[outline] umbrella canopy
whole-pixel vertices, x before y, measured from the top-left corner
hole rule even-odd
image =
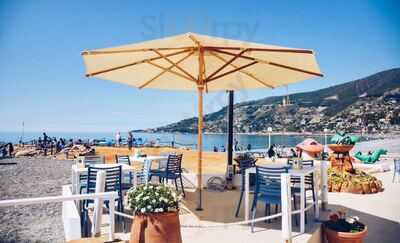
[[[318,142],[314,139],[310,138],[308,138],[306,139],[300,143],[296,145],[296,149],[297,148],[310,153],[320,153],[322,152],[324,148],[323,145]]]
[[[173,90],[197,91],[199,107],[198,136],[198,187],[199,195],[198,208],[201,209],[202,161],[203,96],[203,91],[219,91],[264,88],[275,88],[318,76],[323,77],[321,73],[312,50],[300,49],[254,43],[209,36],[192,33],[185,34],[144,42],[108,48],[91,50],[82,52],[86,68],[86,76],[99,78],[125,84],[139,88],[147,88]]]
[[[199,64],[199,50],[203,59],[204,83],[208,91],[218,91],[263,88],[273,88],[290,84],[317,76],[322,76],[312,50],[299,49],[253,43],[208,36],[191,33],[184,34],[135,44],[124,45],[116,47],[86,51],[82,53],[87,70],[86,75],[122,83],[141,88],[148,88],[178,90],[197,90],[197,83],[200,71]]]

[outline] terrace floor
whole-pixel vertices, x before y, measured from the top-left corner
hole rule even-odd
[[[235,219],[234,214],[239,196],[239,191],[231,191],[219,192],[204,190],[204,196],[203,211],[194,211],[196,199],[195,192],[188,192],[184,201],[184,205],[180,217],[183,242],[189,242],[194,243],[201,242],[205,242],[209,243],[226,241],[230,243],[259,242],[282,242],[281,233],[280,218],[268,224],[261,222],[256,224],[255,232],[251,234],[250,227],[246,225],[234,226],[224,226],[223,223],[229,223],[243,220],[243,204],[239,217]],[[329,209],[332,210],[339,208],[343,208],[347,209],[349,215],[359,216],[360,220],[368,225],[368,235],[364,243],[374,243],[378,242],[393,243],[397,243],[400,236],[400,203],[399,199],[400,191],[400,183],[393,183],[392,179],[393,171],[388,172],[373,174],[382,180],[385,188],[384,192],[376,194],[363,195],[344,193],[329,193]],[[293,219],[294,242],[321,242],[321,235],[320,224],[313,221],[313,210],[311,209],[308,214],[308,223],[306,226],[306,233],[302,234],[297,233],[300,229],[295,226]],[[123,241],[128,241],[130,236],[129,232],[124,234],[117,233],[115,236]],[[104,238],[97,238],[95,239],[85,239],[71,242],[104,242]],[[257,210],[257,217],[263,216],[264,211],[264,207],[260,204]],[[221,224],[221,227],[216,227],[210,228],[204,227],[189,227],[192,226],[205,226],[213,224]],[[321,219],[326,218],[328,212],[322,212]]]
[[[196,193],[188,191],[180,214],[181,230],[183,242],[189,242],[193,243],[202,242],[215,242],[228,241],[232,243],[254,242],[255,243],[268,241],[273,242],[282,242],[281,231],[281,222],[279,218],[267,224],[263,222],[256,223],[255,232],[251,233],[249,225],[225,226],[224,223],[238,222],[244,220],[244,216],[243,212],[244,202],[242,206],[238,219],[234,216],[239,196],[239,190],[220,192],[204,190],[203,199],[203,211],[196,211]],[[311,209],[308,214],[308,223],[306,226],[306,233],[302,234],[298,233],[300,227],[296,227],[293,219],[294,242],[320,242],[320,223],[313,222],[313,210]],[[76,241],[70,241],[75,243],[82,242],[105,242],[106,237],[107,227],[104,227],[102,237],[98,238],[83,239]],[[130,236],[129,232],[125,233],[117,233],[116,238],[122,241],[128,241]],[[257,209],[257,217],[264,217],[264,208],[261,203]],[[108,217],[104,217],[103,224],[107,226]],[[127,227],[125,228],[130,229],[130,220],[126,219]],[[214,227],[219,224],[222,227]],[[210,224],[214,226],[209,229]]]

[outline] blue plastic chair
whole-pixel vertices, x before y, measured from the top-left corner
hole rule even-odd
[[[133,186],[132,179],[133,181],[133,176],[131,172],[123,174],[122,188],[123,190],[127,190],[131,188]],[[129,156],[130,155],[115,155],[115,158],[116,164],[125,164],[131,166],[131,162]],[[127,181],[129,182],[126,182]]]
[[[145,159],[143,163],[143,165],[141,171],[137,173],[138,184],[147,184],[150,179],[150,174],[152,162],[151,160]]]
[[[238,216],[243,198],[243,196],[245,188],[245,173],[246,169],[250,168],[255,166],[255,161],[257,161],[253,158],[250,157],[244,160],[240,160],[239,166],[240,168],[241,181],[240,194],[239,200],[236,211],[235,216],[235,217],[239,217]],[[249,184],[251,192],[252,191],[254,190],[254,181],[255,177],[254,174],[250,174]]]
[[[165,180],[173,180],[175,183],[175,187],[177,191],[178,189],[177,180],[179,177],[183,195],[185,198],[185,193],[183,184],[182,175],[182,166],[181,168],[182,159],[183,155],[181,154],[169,154],[168,157],[167,165],[165,169],[151,170],[150,175],[150,181],[152,177],[152,176],[156,176],[160,178],[160,180],[164,181]]]
[[[315,188],[314,179],[314,174],[312,173],[309,175],[305,176],[305,192],[310,191],[312,192],[312,197],[314,204],[315,202],[315,193],[314,186]],[[292,187],[292,193],[299,194],[301,191],[300,182],[301,182],[299,177],[293,177],[292,175],[291,179]],[[303,163],[303,167],[313,167],[314,165],[314,161],[312,160],[303,160],[302,163]],[[288,164],[291,168],[292,167],[294,162],[293,160],[288,160]],[[293,198],[294,199],[294,203],[296,206],[297,202],[295,194]],[[307,213],[305,220],[307,224]],[[296,222],[296,226],[297,224],[297,217],[295,218]]]
[[[251,208],[252,216],[253,221],[256,215],[257,203],[260,201],[265,203],[265,214],[266,216],[270,215],[271,211],[270,205],[273,204],[278,205],[282,205],[281,198],[281,173],[288,173],[288,167],[266,167],[256,166],[256,182],[253,203]],[[251,222],[251,231],[254,232],[254,222]]]
[[[103,167],[89,166],[88,169],[86,188],[86,193],[95,193],[96,187],[96,179],[98,171],[105,171],[106,175],[104,192],[116,191],[118,192],[117,205],[117,210],[123,213],[124,209],[123,202],[122,185],[121,180],[122,182],[122,170],[121,165],[110,167]],[[89,204],[94,203],[94,200],[85,200],[83,204],[82,212],[84,216],[81,218],[84,220],[83,225],[87,236],[89,231],[88,227],[89,227],[88,221],[89,223],[88,208]],[[106,204],[107,208],[109,204],[108,200],[103,201]],[[121,218],[117,216],[117,219]]]
[[[84,156],[85,166],[87,168],[90,166],[92,166],[105,163],[105,157],[103,156],[99,156],[96,155],[92,156]],[[82,190],[86,188],[87,186],[87,181],[88,175],[87,173],[83,173],[79,175],[80,189],[80,193],[82,193]]]
[[[314,176],[312,172],[310,175],[305,176],[305,191],[312,191],[312,197],[314,202],[315,202],[315,198],[314,181]],[[292,185],[293,183],[294,192],[296,193],[300,193],[300,178],[298,177],[293,177],[292,175],[291,180]],[[314,165],[314,161],[312,160],[303,160],[302,163],[303,163],[303,167],[313,167]],[[293,165],[294,161],[292,160],[288,160],[288,164],[291,168]]]

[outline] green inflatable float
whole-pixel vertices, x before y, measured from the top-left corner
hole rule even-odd
[[[379,160],[380,156],[386,154],[387,152],[387,150],[381,148],[376,150],[371,154],[367,154],[363,155],[362,152],[358,151],[354,156],[365,164],[373,164],[377,161]]]

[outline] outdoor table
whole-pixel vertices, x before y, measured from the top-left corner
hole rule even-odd
[[[75,194],[79,194],[80,192],[80,183],[79,179],[81,174],[87,174],[88,170],[88,167],[83,167],[76,165],[78,164],[73,164],[75,165],[72,165],[72,193]],[[133,186],[136,186],[137,183],[136,178],[136,173],[133,167],[129,165],[125,164],[96,164],[95,167],[101,168],[114,167],[118,165],[121,165],[122,175],[130,172],[133,173]]]
[[[132,161],[136,161],[139,162],[144,163],[145,160],[150,160],[152,164],[153,160],[154,161],[158,162],[160,167],[166,167],[166,161],[168,160],[168,156],[164,156],[160,155],[158,156],[148,155],[150,156],[142,157],[135,157],[135,156],[131,158]],[[165,161],[165,164],[161,163],[164,161]]]
[[[305,232],[305,212],[314,206],[315,208],[315,218],[319,218],[318,195],[318,185],[314,185],[315,193],[315,202],[306,207],[305,206],[305,176],[315,172],[315,167],[305,167],[301,169],[289,169],[288,174],[292,177],[296,177],[300,178],[300,210],[292,211],[292,214],[300,213],[300,232],[303,233]],[[250,174],[256,174],[256,170],[255,166],[250,168],[246,169],[245,176],[245,220],[248,220],[250,211],[249,202],[249,193],[250,195],[249,186],[249,182]],[[266,164],[265,166],[271,167],[284,166],[283,164]],[[318,184],[317,181],[316,173],[314,173],[314,183]]]

